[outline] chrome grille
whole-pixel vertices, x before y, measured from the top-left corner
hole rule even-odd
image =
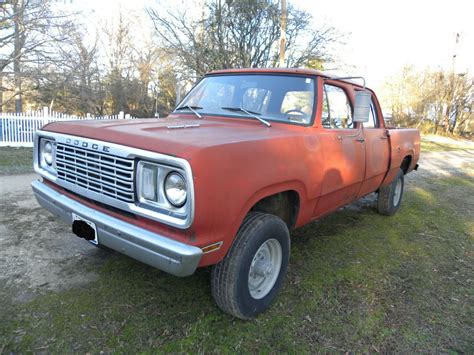
[[[123,158],[62,143],[57,143],[56,150],[56,166],[58,178],[89,190],[100,193],[124,202],[134,202],[134,183],[133,179],[134,169],[134,160]]]

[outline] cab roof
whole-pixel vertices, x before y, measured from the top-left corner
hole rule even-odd
[[[243,68],[241,69],[227,69],[212,71],[206,74],[206,76],[210,75],[231,74],[241,74],[249,73],[251,74],[262,73],[271,74],[269,73],[284,74],[294,74],[305,75],[318,76],[330,79],[338,79],[339,76],[325,72],[313,69],[301,68]],[[343,82],[349,83],[356,86],[363,87],[361,84],[344,78]]]

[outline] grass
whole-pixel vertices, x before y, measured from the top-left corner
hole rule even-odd
[[[470,151],[468,150],[474,151],[474,144],[468,140],[462,139],[457,139],[449,137],[436,136],[430,135],[425,135],[421,137],[421,148],[422,152],[429,152],[452,151],[461,150]]]
[[[474,328],[473,300],[474,230],[472,203],[460,203],[474,194],[474,187],[468,175],[454,178],[437,179],[406,192],[401,210],[394,217],[383,217],[370,208],[360,210],[346,209],[292,232],[292,252],[287,282],[271,309],[253,321],[245,322],[231,318],[218,310],[211,297],[209,287],[209,270],[200,270],[192,277],[176,278],[122,256],[114,257],[99,270],[99,280],[79,289],[43,295],[28,303],[7,305],[0,310],[0,352],[138,352],[227,352],[403,352],[430,352],[472,353]]]
[[[32,148],[14,147],[0,147],[0,174],[16,174],[33,172],[32,160],[33,156],[33,152]]]

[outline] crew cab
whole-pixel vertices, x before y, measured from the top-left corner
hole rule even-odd
[[[176,276],[189,276],[198,268],[212,265],[211,292],[218,306],[224,311],[238,318],[249,319],[268,308],[282,286],[290,256],[290,231],[320,218],[371,193],[377,193],[377,209],[381,214],[392,215],[401,207],[405,175],[416,168],[420,150],[420,137],[417,129],[398,129],[386,127],[376,95],[355,79],[335,77],[318,71],[302,69],[242,69],[210,72],[201,79],[167,118],[106,121],[83,120],[51,123],[35,135],[34,168],[43,178],[31,184],[39,204],[69,223],[76,235],[96,245],[113,249]]]

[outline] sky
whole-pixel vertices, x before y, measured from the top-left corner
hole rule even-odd
[[[422,69],[426,67],[451,69],[453,54],[457,52],[455,68],[457,72],[474,72],[474,2],[455,0],[442,1],[408,0],[386,1],[363,0],[351,1],[333,0],[321,2],[316,1],[290,0],[293,4],[309,11],[314,16],[316,26],[319,21],[333,26],[347,35],[346,44],[339,53],[340,59],[347,65],[355,65],[354,72],[345,74],[365,76],[368,85],[377,88],[394,75],[405,65],[413,65]],[[457,49],[455,45],[456,33],[460,34]]]
[[[342,64],[342,70],[336,73],[343,75],[365,76],[368,86],[376,89],[381,87],[383,83],[399,72],[404,65],[412,65],[421,69],[429,67],[433,69],[441,68],[451,70],[453,54],[457,53],[455,67],[456,71],[474,73],[474,1],[462,0],[451,0],[447,1],[405,0],[390,1],[382,0],[359,0],[355,1],[331,0],[326,1],[308,0],[286,0],[290,4],[306,10],[312,14],[315,27],[324,24],[332,26],[345,35],[344,39],[345,45],[335,48],[337,58]],[[143,7],[154,4],[154,0],[73,0],[74,5],[91,12],[91,24],[101,19],[111,19],[120,7],[124,13],[141,15]],[[193,0],[168,0],[167,5],[175,3],[177,7],[187,6]],[[456,33],[460,33],[459,44],[455,45]],[[144,25],[143,30],[151,30]]]

